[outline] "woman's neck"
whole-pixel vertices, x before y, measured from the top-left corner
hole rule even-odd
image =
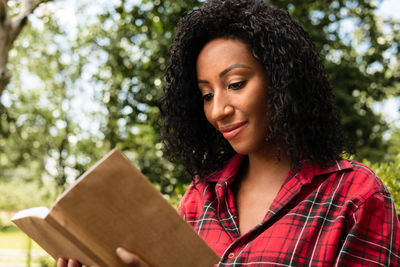
[[[249,155],[243,163],[237,178],[232,185],[232,188],[238,212],[238,220],[240,233],[244,234],[262,221],[266,213],[279,191],[285,179],[286,175],[290,168],[290,163],[287,157],[281,155],[279,161],[276,155],[276,149],[270,149],[261,153],[253,153]]]
[[[270,146],[265,149],[256,153],[249,154],[246,169],[244,173],[243,179],[245,179],[249,182],[254,182],[257,184],[263,183],[274,184],[282,184],[287,174],[290,169],[290,161],[285,153],[280,152],[274,147]]]

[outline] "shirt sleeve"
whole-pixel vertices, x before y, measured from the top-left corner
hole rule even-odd
[[[349,219],[350,229],[344,239],[343,244],[339,252],[336,264],[335,266],[400,266],[400,235],[399,237],[400,225],[391,195],[384,192],[377,192],[369,197],[367,200],[358,207]]]

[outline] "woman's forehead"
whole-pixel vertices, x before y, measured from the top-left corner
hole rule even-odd
[[[206,71],[214,67],[220,67],[222,72],[226,68],[233,65],[248,65],[257,64],[257,60],[253,56],[246,43],[238,39],[231,39],[219,38],[211,41],[206,44],[200,52],[197,58],[196,67],[198,72]]]

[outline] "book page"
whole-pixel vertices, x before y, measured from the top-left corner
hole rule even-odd
[[[13,221],[21,218],[26,217],[32,216],[42,218],[42,219],[46,217],[49,211],[50,210],[46,207],[40,206],[42,207],[35,207],[18,211],[12,218],[11,220]]]
[[[52,208],[49,217],[77,237],[85,241],[85,245],[93,251],[108,266],[124,266],[114,252],[119,245],[135,253],[151,266],[169,267],[184,266],[198,267],[211,266],[218,262],[219,258],[182,218],[178,215],[176,211],[141,173],[117,150],[113,150],[101,161],[80,178],[74,186],[65,192]]]
[[[11,219],[15,224],[45,250],[55,259],[62,256],[68,257],[79,258],[83,263],[88,264],[96,262],[77,247],[77,246],[63,235],[51,225],[46,222],[43,218],[45,217],[44,212],[49,209],[43,207],[27,209],[16,215]]]

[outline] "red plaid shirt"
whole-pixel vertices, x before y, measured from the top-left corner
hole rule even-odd
[[[179,212],[207,243],[222,257],[219,266],[400,266],[400,227],[391,196],[387,189],[373,172],[367,167],[357,162],[342,160],[324,167],[307,164],[298,172],[291,171],[287,175],[285,181],[261,223],[248,232],[241,235],[238,228],[237,213],[233,194],[229,186],[233,181],[244,156],[237,155],[221,170],[204,179],[194,179],[181,202]]]

